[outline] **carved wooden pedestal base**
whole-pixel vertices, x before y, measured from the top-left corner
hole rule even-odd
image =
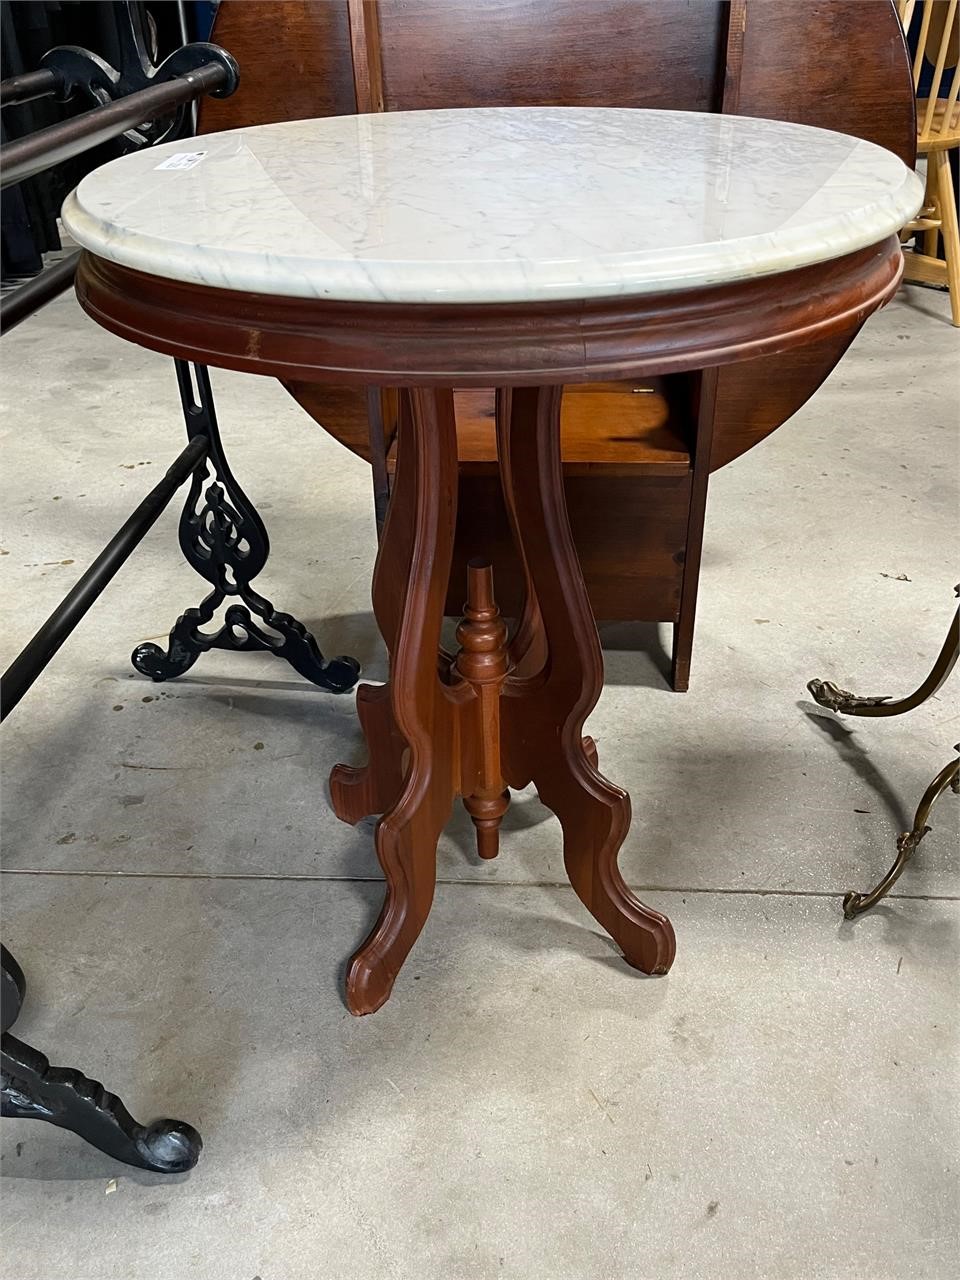
[[[456,523],[457,457],[452,392],[416,389],[403,394],[395,485],[374,578],[374,610],[392,660],[389,685],[358,689],[358,709],[369,750],[369,764],[360,770],[339,764],[330,779],[337,817],[352,824],[371,814],[380,814],[375,847],[387,881],[386,899],[377,924],[352,961],[347,980],[347,1004],[356,1015],[373,1012],[383,1004],[430,911],[435,887],[437,842],[458,795],[474,821],[480,857],[497,856],[499,824],[510,800],[508,789],[535,783],[541,800],[561,821],[566,871],[581,901],[618,943],[629,963],[649,974],[665,974],[673,961],[676,941],[669,920],[640,903],[623,882],[616,859],[630,824],[630,798],[598,772],[595,746],[581,731],[603,688],[601,651],[568,524],[563,493],[559,446],[560,387],[504,389],[497,397],[498,449],[504,494],[526,581],[526,603],[511,639],[494,601],[494,566],[472,563],[456,659],[440,651],[440,633]]]

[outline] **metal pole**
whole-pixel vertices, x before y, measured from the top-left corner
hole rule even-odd
[[[44,270],[34,278],[16,289],[0,302],[0,331],[8,332],[34,312],[70,287],[73,282],[80,256],[78,251]]]
[[[207,435],[194,436],[160,481],[141,503],[9,667],[2,677],[0,696],[0,721],[14,708],[165,509],[176,491],[206,457],[209,441]]]
[[[47,68],[19,74],[0,81],[0,107],[15,104],[20,104],[56,94],[63,94],[64,81],[58,72]]]
[[[39,173],[145,122],[161,116],[174,107],[194,99],[229,82],[228,70],[221,64],[211,62],[170,81],[141,90],[115,102],[39,131],[5,147],[1,186],[5,188]]]

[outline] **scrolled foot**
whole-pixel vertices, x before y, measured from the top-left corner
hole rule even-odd
[[[141,674],[158,683],[178,677],[191,668],[203,651],[202,647],[191,641],[191,634],[199,623],[199,618],[194,618],[190,615],[199,611],[187,611],[177,622],[171,632],[166,651],[154,643],[144,643],[137,646],[131,656],[132,665]]]
[[[436,765],[439,785],[430,797],[431,787],[419,785],[416,777],[408,781],[401,801],[378,823],[375,848],[386,878],[386,897],[373,930],[353,956],[347,974],[346,1001],[349,1011],[357,1017],[377,1011],[388,999],[405,960],[421,932],[429,914],[435,889],[437,843],[452,806],[453,789],[448,760]]]
[[[674,930],[668,918],[641,902],[625,883],[616,860],[630,825],[629,796],[598,773],[585,751],[569,760],[557,755],[551,762],[539,762],[534,778],[542,802],[557,814],[563,830],[565,867],[573,888],[584,905],[619,946],[628,965],[654,977],[668,973],[677,950]]]
[[[922,825],[900,834],[896,840],[897,856],[891,868],[879,883],[870,892],[863,894],[851,891],[846,894],[843,900],[843,914],[846,919],[852,919],[868,910],[887,895],[900,876],[922,840],[932,830],[928,825]]]
[[[851,920],[868,908],[870,904],[866,902],[868,896],[855,891],[850,891],[843,897],[843,914],[845,919]]]
[[[42,1120],[75,1133],[95,1148],[128,1165],[163,1173],[185,1172],[196,1165],[202,1146],[200,1135],[189,1124],[164,1118],[144,1127],[130,1115],[120,1098],[78,1070],[53,1066],[43,1054],[4,1031],[2,1038],[2,1086],[0,1090],[0,1111],[7,1118]]]
[[[312,634],[292,615],[277,612],[265,601],[264,629],[246,606],[235,604],[226,609],[223,625],[213,633],[203,631],[219,601],[209,597],[199,608],[187,610],[178,620],[171,631],[166,651],[155,643],[144,643],[135,648],[130,659],[136,670],[158,683],[180,676],[192,667],[200,655],[214,648],[233,651],[264,651],[285,658],[301,676],[329,692],[342,693],[353,689],[359,677],[361,665],[353,658],[344,654],[325,661]]]
[[[807,688],[816,703],[825,708],[839,713],[854,714],[863,709],[881,706],[890,701],[890,696],[862,697],[842,689],[833,682],[815,679],[807,683]]]
[[[843,900],[844,917],[851,919],[867,910],[888,894],[923,839],[932,830],[926,820],[940,795],[949,787],[954,788],[960,776],[960,757],[944,767],[933,780],[924,793],[916,812],[912,829],[899,835],[896,842],[897,856],[891,868],[875,888],[866,894],[848,893]]]
[[[349,1012],[357,1017],[365,1016],[376,1012],[389,999],[397,975],[389,970],[383,958],[373,953],[372,948],[367,947],[353,957],[348,968],[346,987],[346,998]]]
[[[175,1173],[188,1171],[196,1166],[202,1149],[202,1140],[198,1132],[191,1126],[183,1122],[169,1119],[160,1119],[147,1126],[137,1141],[137,1146],[143,1158],[143,1167],[162,1173]]]

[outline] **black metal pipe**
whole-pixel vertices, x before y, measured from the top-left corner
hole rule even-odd
[[[40,274],[14,290],[0,302],[0,331],[6,333],[72,285],[80,256],[79,251],[43,270]]]
[[[106,106],[100,107],[11,143],[6,147],[0,184],[4,188],[39,173],[145,122],[157,118],[180,104],[191,101],[229,82],[229,75],[225,65],[211,62],[172,80],[140,90]]]
[[[24,103],[63,92],[64,81],[59,72],[48,68],[19,74],[0,81],[0,107]]]
[[[5,672],[0,683],[0,720],[4,719],[14,708],[165,509],[176,491],[206,457],[209,445],[208,436],[198,435],[193,438],[154,488],[140,504]]]

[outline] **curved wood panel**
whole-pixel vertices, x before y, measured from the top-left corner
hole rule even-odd
[[[254,294],[173,281],[145,274],[83,252],[76,277],[77,296],[84,309],[104,327],[125,339],[179,358],[247,372],[312,381],[395,387],[535,386],[710,368],[768,353],[784,352],[848,329],[885,302],[898,285],[904,264],[897,235],[838,259],[768,276],[662,294],[596,299],[500,304],[382,304]]]
[[[738,114],[780,119],[849,133],[890,149],[912,167],[916,156],[916,123],[910,66],[902,31],[893,3],[886,0],[823,0],[798,4],[794,0],[747,0]],[[858,323],[847,332],[788,355],[769,357],[720,371],[710,469],[717,469],[758,443],[800,409],[831,372],[861,328]]]
[[[468,0],[380,0],[380,41],[385,110],[514,105],[616,106],[711,111],[719,109],[725,6],[712,0]]]
[[[240,86],[230,98],[219,100],[207,96],[199,101],[198,132],[205,133],[260,124],[356,112],[346,0],[221,0],[211,39],[232,53],[240,68]]]
[[[585,104],[719,110],[723,93],[728,5],[718,0],[501,0],[379,0],[378,42],[386,110],[472,105]],[[916,138],[912,81],[901,29],[891,0],[746,0],[738,112],[823,126],[867,138],[913,162]],[[238,57],[242,86],[231,99],[201,103],[201,131],[356,110],[347,0],[222,0],[212,37]],[[808,348],[767,356],[726,369],[720,375],[711,463],[716,468],[750,448],[798,410],[830,372],[860,328],[854,321],[849,328]],[[338,423],[349,433],[367,410],[360,391],[341,390],[331,399],[314,384],[287,387],[315,419],[339,436]]]

